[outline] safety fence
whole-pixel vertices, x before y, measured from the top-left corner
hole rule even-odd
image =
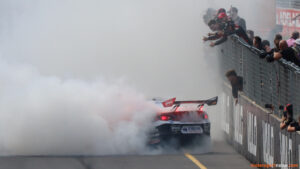
[[[300,165],[300,135],[296,132],[290,133],[285,130],[280,130],[280,119],[269,111],[256,104],[243,94],[239,95],[240,99],[238,104],[235,103],[232,97],[230,86],[225,84],[224,87],[224,92],[220,100],[222,104],[222,110],[223,128],[227,141],[241,154],[247,159],[249,160],[253,167],[268,168],[297,169]]]
[[[229,70],[234,69],[238,75],[243,77],[244,81],[244,94],[249,98],[259,105],[263,107],[267,104],[272,104],[275,108],[274,114],[280,117],[279,110],[279,105],[285,105],[289,103],[293,104],[294,110],[294,117],[298,117],[300,114],[300,68],[294,64],[283,59],[269,63],[264,59],[261,59],[259,56],[260,51],[246,44],[237,37],[233,35],[228,41],[219,47],[221,62],[221,69],[223,74]]]
[[[230,37],[226,43],[219,47],[221,62],[220,66],[223,74],[228,70],[235,69],[238,74],[244,78],[244,91],[239,94],[239,102],[236,104],[233,99],[231,91],[231,87],[226,79],[225,80],[223,93],[220,100],[222,104],[222,116],[223,128],[227,141],[232,144],[235,149],[253,164],[253,167],[268,168],[274,168],[291,169],[300,168],[300,136],[299,132],[290,133],[285,130],[280,130],[280,117],[283,111],[279,110],[279,105],[284,105],[291,102],[294,106],[294,117],[300,116],[300,71],[297,66],[284,60],[267,63],[264,59],[260,59],[258,55],[260,51],[245,44],[236,37]],[[273,104],[275,108],[274,112],[265,108],[265,104]]]

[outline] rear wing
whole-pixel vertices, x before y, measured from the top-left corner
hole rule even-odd
[[[207,105],[209,106],[216,105],[218,101],[218,96],[215,97],[210,99],[204,100],[200,100],[184,101],[176,101],[176,98],[174,98],[167,100],[161,103],[165,107],[169,107],[173,106],[178,107],[182,104],[198,104],[198,106],[202,106],[206,104]]]

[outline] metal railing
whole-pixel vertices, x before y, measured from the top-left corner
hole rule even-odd
[[[265,59],[261,59],[258,54],[260,51],[253,47],[248,45],[236,36],[233,36],[220,46],[221,68],[223,75],[230,69],[234,69],[238,74],[238,75],[243,77],[244,81],[244,94],[254,101],[258,104],[264,107],[265,104],[272,104],[276,107],[274,113],[279,116],[279,105],[284,105],[288,103],[293,104],[294,108],[294,117],[297,118],[300,113],[300,68],[294,64],[283,59],[276,61],[272,63],[268,63]]]

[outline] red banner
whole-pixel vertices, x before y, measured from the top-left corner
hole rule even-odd
[[[298,9],[290,9],[278,8],[277,6],[276,13],[276,24],[283,25],[283,33],[282,31],[283,36],[290,36],[294,30],[295,32],[296,30],[300,32],[300,10]]]

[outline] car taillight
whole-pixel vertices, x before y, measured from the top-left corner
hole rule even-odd
[[[208,119],[208,115],[206,114],[204,114],[204,119]]]
[[[202,112],[203,112],[203,106],[204,108],[203,104],[201,107],[200,105],[199,111]]]
[[[167,121],[171,119],[170,116],[165,115],[161,115],[160,118],[162,121]]]

